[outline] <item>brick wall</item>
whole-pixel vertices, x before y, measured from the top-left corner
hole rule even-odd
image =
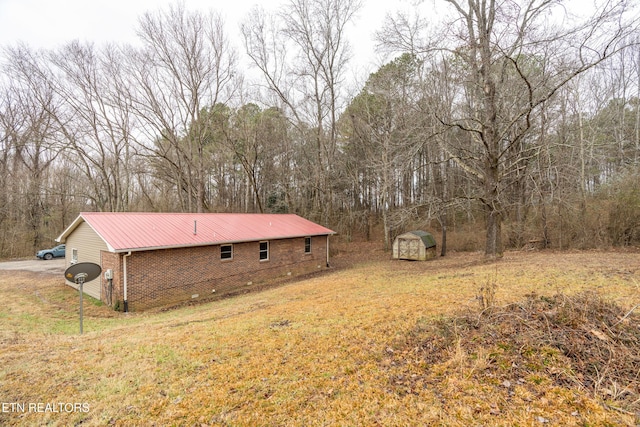
[[[260,243],[256,242],[233,244],[233,258],[229,260],[221,260],[220,245],[213,246],[134,252],[127,258],[128,280],[127,287],[129,311],[141,310],[196,299],[202,299],[249,290],[256,285],[279,278],[312,272],[326,267],[327,236],[312,237],[311,253],[305,253],[305,238],[300,238],[269,241],[269,260],[260,260]],[[103,269],[113,268],[116,273],[122,268],[122,254],[115,254],[113,259],[103,253]],[[121,274],[115,274],[113,282],[113,301],[119,301],[122,305],[123,295]]]
[[[101,297],[102,301],[113,306],[119,301],[123,301],[122,291],[123,285],[123,277],[121,272],[122,264],[122,255],[117,253],[113,253],[105,251],[101,251],[101,264],[102,268],[101,283]],[[111,291],[109,288],[109,282],[104,277],[104,273],[110,268],[113,272],[113,278],[111,286]],[[111,292],[111,301],[108,300],[110,290]]]

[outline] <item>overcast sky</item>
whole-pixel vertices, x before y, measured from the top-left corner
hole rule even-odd
[[[98,43],[109,42],[119,42],[136,43],[135,31],[138,17],[146,11],[157,10],[175,2],[168,0],[0,0],[0,45],[14,44],[19,41],[23,41],[35,48],[52,48],[72,40],[91,41]],[[373,31],[380,27],[387,13],[393,13],[397,10],[411,7],[411,0],[363,0],[364,6],[350,32],[349,37],[359,68],[368,68],[379,64],[374,55]],[[252,6],[258,3],[266,10],[274,10],[287,0],[183,0],[188,9],[205,11],[211,9],[219,11],[225,19],[229,33],[236,36],[236,46],[241,49],[238,24]],[[432,0],[425,1],[434,5]]]

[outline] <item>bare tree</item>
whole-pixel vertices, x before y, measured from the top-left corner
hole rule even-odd
[[[130,172],[128,167],[132,160],[132,142],[134,130],[134,120],[130,106],[131,102],[122,65],[126,60],[116,46],[110,45],[98,49],[91,45],[83,45],[77,42],[72,42],[49,54],[49,59],[54,75],[51,84],[62,103],[62,107],[56,116],[69,147],[68,155],[87,179],[92,190],[89,196],[94,202],[97,209],[107,211],[125,211],[129,209],[129,202],[132,189]]]
[[[376,72],[371,74],[360,94],[354,98],[345,113],[349,123],[345,130],[349,137],[349,150],[353,153],[361,153],[362,169],[367,170],[370,181],[368,185],[375,186],[376,200],[372,202],[381,214],[384,233],[385,250],[390,247],[393,231],[406,219],[407,209],[412,210],[425,194],[417,195],[414,191],[416,151],[424,146],[422,136],[417,132],[420,121],[416,114],[416,106],[420,95],[418,78],[420,65],[412,55],[405,54],[384,65]],[[357,180],[362,178],[356,175]]]
[[[456,101],[457,105],[450,117],[438,116],[444,127],[463,131],[467,136],[465,144],[448,148],[453,159],[476,180],[479,191],[478,198],[484,206],[486,217],[486,256],[499,258],[503,253],[502,224],[505,212],[505,190],[510,186],[518,172],[534,154],[530,142],[538,113],[543,105],[555,96],[559,89],[575,78],[623,49],[625,36],[637,28],[637,17],[627,19],[628,5],[626,1],[606,2],[589,18],[572,26],[554,26],[550,17],[562,12],[562,3],[548,0],[530,0],[501,2],[480,0],[445,0],[457,18],[425,40],[418,39],[416,35],[421,26],[414,21],[396,19],[389,22],[381,36],[389,48],[413,52],[427,56],[434,52],[445,52],[455,60],[461,92]]]
[[[21,210],[23,223],[27,225],[31,250],[40,246],[44,239],[42,232],[42,221],[47,209],[44,199],[48,169],[63,149],[56,136],[58,127],[53,114],[58,101],[49,83],[39,71],[42,61],[42,57],[23,45],[6,50],[9,61],[5,71],[11,76],[11,82],[5,91],[5,109],[2,115],[2,126],[4,133],[3,173],[7,172],[8,156],[12,156],[11,164],[12,180],[17,186],[12,193],[13,201],[6,205],[13,205],[14,209]]]
[[[144,14],[139,21],[138,34],[145,46],[137,53],[131,52],[131,56],[135,56],[131,70],[134,77],[134,86],[137,90],[133,102],[133,107],[145,126],[147,138],[152,141],[163,140],[163,144],[146,147],[152,156],[163,159],[164,167],[172,171],[178,182],[178,191],[185,194],[183,210],[202,212],[208,208],[207,191],[208,174],[207,143],[205,121],[200,120],[201,113],[207,107],[228,102],[234,94],[238,79],[236,66],[237,56],[226,37],[223,20],[218,14],[187,11],[181,3],[163,11]]]
[[[313,209],[317,212],[322,212],[325,222],[332,209],[333,195],[331,178],[338,146],[337,120],[346,103],[344,96],[344,77],[350,54],[349,46],[345,37],[345,29],[361,6],[360,0],[291,0],[277,17],[268,17],[258,9],[254,9],[251,16],[242,26],[246,50],[253,63],[262,73],[268,89],[286,110],[298,132],[311,143],[306,149],[306,163],[303,167],[311,173],[307,187],[311,196]]]
[[[15,118],[15,101],[11,90],[3,84],[0,87],[0,181],[4,187],[4,191],[0,191],[0,254],[5,256],[7,247],[10,245],[9,237],[5,230],[9,228],[9,223],[12,213],[11,207],[16,205],[10,199],[11,192],[7,190],[12,187],[12,159],[15,158],[14,153],[14,144],[17,121]]]

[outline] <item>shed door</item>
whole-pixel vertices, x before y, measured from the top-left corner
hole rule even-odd
[[[399,259],[412,259],[416,260],[419,259],[419,240],[399,239],[398,242]]]

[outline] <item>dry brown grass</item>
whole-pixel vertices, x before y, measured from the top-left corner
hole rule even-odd
[[[84,336],[77,335],[77,294],[58,279],[25,274],[0,273],[0,403],[88,403],[89,412],[53,413],[0,413],[0,425],[152,425],[443,425],[568,425],[635,425],[639,421],[631,406],[613,405],[610,395],[599,395],[581,385],[555,381],[547,366],[562,368],[567,360],[553,345],[533,349],[532,356],[549,359],[544,369],[513,369],[509,344],[477,337],[472,347],[460,327],[456,338],[443,340],[438,351],[415,353],[416,346],[438,336],[437,325],[449,324],[463,313],[480,312],[479,289],[495,283],[490,307],[503,307],[526,300],[534,290],[539,296],[576,295],[587,290],[628,311],[640,300],[640,254],[619,252],[509,253],[498,263],[486,263],[481,254],[459,253],[427,263],[392,261],[375,246],[362,246],[356,254],[348,247],[337,247],[333,271],[259,292],[190,307],[139,314],[116,313],[105,307],[85,302]],[[636,322],[632,314],[624,322]]]

